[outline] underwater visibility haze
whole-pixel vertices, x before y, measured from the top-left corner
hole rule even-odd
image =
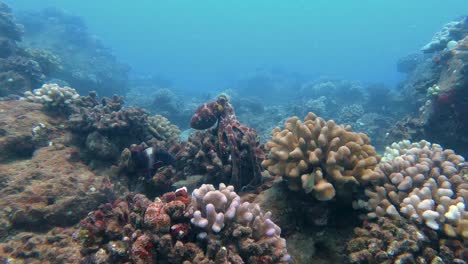
[[[468,99],[468,0],[448,0],[278,1],[274,0],[230,1],[178,1],[0,0],[0,263],[171,263],[175,264],[372,263],[468,263]]]

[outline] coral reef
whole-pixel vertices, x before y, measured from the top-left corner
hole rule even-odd
[[[461,40],[468,32],[468,18],[464,17],[461,21],[453,21],[448,23],[438,32],[434,35],[431,41],[424,46],[421,50],[426,53],[431,53],[444,50],[445,49],[450,49],[457,45],[457,41]]]
[[[468,56],[468,24],[465,17],[461,21],[452,23],[452,27],[445,32],[451,40],[443,40],[438,45],[435,53],[431,54],[430,58],[423,61],[412,71],[401,85],[402,93],[407,110],[406,115],[390,130],[389,137],[390,142],[406,139],[417,140],[425,139],[431,141],[436,141],[464,155],[468,153],[467,143],[468,139],[465,132],[468,128],[468,119],[466,114],[468,93],[468,83],[466,75]],[[449,42],[451,48],[445,48]]]
[[[20,95],[26,91],[29,91],[40,86],[52,71],[60,68],[60,59],[50,52],[38,49],[32,49],[18,45],[17,42],[21,41],[23,34],[23,27],[15,23],[10,10],[4,3],[0,3],[0,92],[0,96],[16,95]]]
[[[383,183],[367,189],[366,194],[370,199],[364,206],[370,210],[369,217],[386,216],[395,218],[404,217],[417,224],[426,226],[434,230],[440,230],[450,237],[468,238],[468,213],[465,207],[465,203],[468,198],[468,166],[463,157],[457,155],[451,150],[444,150],[440,145],[422,141],[418,143],[412,143],[405,141],[391,145],[386,152],[382,161],[376,170],[382,178]]]
[[[4,241],[9,235],[22,231],[46,231],[53,227],[60,226],[65,227],[73,225],[98,205],[112,198],[112,186],[106,177],[96,175],[85,165],[79,162],[79,149],[70,146],[70,133],[65,127],[66,119],[45,114],[42,105],[23,101],[1,101],[0,106],[0,124],[1,128],[0,139],[0,201],[0,240]]]
[[[126,100],[129,105],[134,106],[141,107],[147,110],[152,114],[161,115],[163,116],[182,129],[186,129],[189,128],[189,122],[193,112],[200,103],[194,104],[189,99],[187,95],[184,97],[178,93],[175,93],[173,88],[161,88],[151,83],[140,82],[133,85],[126,95]],[[186,91],[182,91],[181,94],[186,93]]]
[[[109,96],[116,94],[122,94],[127,90],[129,66],[118,62],[107,47],[94,35],[89,32],[83,20],[64,11],[54,8],[48,8],[41,11],[20,12],[17,16],[17,20],[24,25],[25,32],[23,38],[22,45],[28,47],[28,56],[39,63],[46,76],[46,81],[53,79],[67,80],[68,86],[75,87],[80,94],[86,94],[91,91],[97,91],[100,95]],[[39,87],[42,83],[32,86],[33,89]],[[42,52],[37,52],[38,48]]]
[[[423,60],[423,56],[422,55],[418,53],[413,53],[415,54],[411,54],[399,59],[397,63],[397,68],[398,72],[405,73],[409,73],[413,71],[422,61]]]
[[[31,157],[34,151],[41,147],[49,145],[49,142],[59,134],[61,129],[57,129],[64,120],[51,118],[41,111],[42,105],[21,101],[0,101],[0,162],[12,160],[20,158],[27,158]]]
[[[4,238],[8,233],[19,230],[44,230],[56,226],[70,226],[76,223],[91,210],[111,197],[112,191],[111,185],[105,177],[98,177],[83,164],[73,161],[76,151],[72,148],[52,146],[38,149],[32,159],[0,164],[1,193],[0,198],[0,238]]]
[[[337,123],[338,122],[342,124],[351,124],[353,123],[365,113],[365,111],[362,105],[360,104],[352,104],[350,105],[346,105],[342,107],[338,115]]]
[[[209,133],[217,135],[214,144],[217,150],[215,152],[220,159],[226,164],[226,160],[230,163],[231,175],[229,182],[237,188],[251,188],[261,184],[261,170],[260,163],[263,158],[263,151],[260,147],[256,131],[243,125],[238,121],[233,108],[229,101],[229,98],[223,94],[218,97],[216,101],[206,103],[198,107],[190,122],[192,128],[200,130],[210,129],[205,133]],[[208,155],[213,156],[209,151]]]
[[[345,196],[353,192],[353,187],[359,186],[378,179],[378,174],[373,171],[380,158],[370,144],[368,137],[364,134],[351,132],[349,127],[345,127],[335,124],[333,120],[327,122],[310,112],[302,122],[296,117],[289,118],[285,124],[285,129],[275,128],[272,132],[272,140],[267,143],[266,147],[270,152],[267,158],[263,161],[262,166],[274,175],[282,176],[288,183],[289,188],[294,191],[303,190],[307,193],[313,192],[316,199],[324,201],[333,199],[336,195]]]
[[[21,40],[22,34],[23,34],[23,30],[21,26],[15,23],[14,19],[11,14],[11,9],[5,3],[1,2],[0,3],[0,37],[17,41]]]
[[[262,101],[266,104],[272,104],[281,103],[293,98],[293,93],[285,93],[285,91],[293,91],[298,89],[300,85],[300,79],[297,74],[280,70],[259,68],[252,72],[248,72],[233,84],[233,90],[237,92],[239,96],[246,97],[252,97],[262,98]],[[270,92],[265,93],[266,90]]]
[[[171,123],[168,119],[163,116],[159,115],[154,115],[156,116],[150,116],[148,119],[149,124],[150,128],[154,130],[153,134],[155,134],[159,135],[158,138],[162,139],[162,140],[171,142],[172,141],[176,141],[179,139],[181,132],[179,128],[175,125]]]
[[[51,263],[79,263],[81,256],[79,249],[79,245],[73,238],[73,233],[76,232],[75,228],[63,228],[57,227],[44,234],[40,234],[28,232],[23,232],[12,237],[8,242],[0,243],[0,262],[5,263],[28,263],[32,264]]]
[[[5,80],[4,81],[5,85],[0,91],[0,95],[4,96],[11,94],[20,94],[24,92],[40,86],[42,84],[46,77],[43,72],[40,64],[31,58],[19,55],[12,55],[5,58],[0,58],[0,69],[2,73],[1,79]]]
[[[464,258],[466,253],[466,249],[460,241],[452,240],[440,239],[438,243],[431,243],[430,239],[434,241],[438,241],[436,233],[429,237],[421,231],[403,219],[395,220],[391,220],[387,218],[379,218],[374,222],[364,222],[364,228],[355,228],[355,237],[347,243],[348,259],[350,263],[460,263],[465,263]]]
[[[365,97],[365,90],[361,83],[357,81],[341,80],[335,80],[327,78],[323,78],[316,81],[311,82],[303,84],[298,91],[298,95],[309,98],[319,98],[320,96],[324,96],[330,100],[333,105],[338,106],[357,103],[361,103]]]
[[[341,204],[337,201],[332,201],[320,202],[312,199],[308,199],[307,195],[297,192],[291,192],[284,183],[278,180],[272,186],[257,194],[247,194],[243,196],[243,199],[259,204],[263,210],[272,212],[272,219],[277,225],[281,226],[282,232],[287,241],[288,251],[292,258],[292,263],[345,263],[346,256],[343,241],[348,240],[352,235],[354,227],[360,226],[361,222],[358,218],[358,212],[346,204]]]
[[[130,261],[134,263],[149,263],[162,261],[168,263],[286,263],[291,259],[287,253],[285,240],[280,237],[280,229],[269,218],[270,214],[261,212],[258,205],[240,202],[240,197],[233,191],[233,187],[221,185],[218,191],[211,185],[203,185],[198,189],[194,190],[191,200],[184,188],[166,194],[152,202],[142,195],[129,194],[123,199],[110,204],[103,205],[80,223],[80,229],[76,235],[82,244],[82,252],[85,256],[85,260],[90,263],[99,263],[103,262],[122,263]]]

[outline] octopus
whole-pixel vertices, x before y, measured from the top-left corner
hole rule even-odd
[[[215,101],[205,103],[198,107],[191,119],[190,125],[193,129],[204,130],[211,129],[211,131],[217,135],[218,150],[221,155],[228,156],[232,166],[232,176],[229,184],[242,191],[254,188],[261,184],[261,168],[260,164],[264,156],[263,150],[260,146],[257,132],[253,129],[241,124],[236,117],[234,109],[230,103],[228,95],[220,94]]]

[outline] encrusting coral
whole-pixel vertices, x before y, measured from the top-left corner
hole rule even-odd
[[[212,185],[203,185],[194,191],[190,200],[185,187],[166,194],[152,202],[140,194],[130,194],[125,198],[110,204],[102,205],[99,210],[89,214],[80,224],[80,230],[75,234],[82,244],[81,251],[84,255],[87,263],[126,263],[130,261],[134,263],[155,263],[161,261],[168,263],[288,263],[290,258],[286,250],[285,240],[280,237],[280,229],[269,219],[270,213],[262,213],[257,204],[240,203],[240,197],[233,191],[233,187],[221,184],[219,190],[215,189]]]
[[[468,198],[468,166],[463,157],[455,154],[453,150],[448,149],[444,150],[440,145],[422,141],[418,143],[404,142],[394,144],[386,151],[392,153],[385,155],[385,159],[376,170],[379,174],[383,183],[370,187],[365,191],[370,200],[363,205],[371,212],[367,215],[372,218],[379,216],[389,216],[395,218],[404,217],[417,224],[424,225],[434,230],[440,230],[450,237],[457,237],[468,238],[468,213],[465,205]],[[399,156],[392,155],[399,154]]]
[[[276,128],[272,131],[272,140],[267,143],[266,148],[271,151],[268,156],[261,164],[272,174],[281,176],[288,181],[289,188],[294,191],[303,190],[307,193],[313,192],[316,199],[324,201],[333,199],[337,194],[342,195],[352,192],[352,186],[358,186],[378,179],[378,174],[373,171],[380,158],[370,144],[370,140],[365,134],[351,132],[350,126],[344,127],[336,124],[331,120],[327,122],[313,113],[309,113],[302,122],[296,116],[287,120],[284,129]]]
[[[156,115],[148,118],[148,123],[149,121],[150,128],[154,130],[153,134],[158,134],[160,138],[165,140],[166,141],[174,141],[178,140],[181,133],[180,129],[175,125],[174,125],[165,117],[160,115]]]
[[[56,227],[46,233],[23,232],[9,238],[8,241],[0,243],[0,263],[26,263],[30,264],[53,263],[79,263],[81,256],[79,249],[79,244],[73,237],[73,233],[76,231],[74,227],[66,228]]]
[[[350,263],[448,263],[461,264],[465,263],[464,259],[464,245],[459,241],[441,239],[438,245],[433,243],[429,240],[435,240],[437,235],[433,234],[430,238],[413,225],[409,223],[404,219],[393,220],[381,217],[374,222],[365,222],[363,228],[355,228],[355,237],[347,243],[348,259]]]

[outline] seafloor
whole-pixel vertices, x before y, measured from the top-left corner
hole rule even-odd
[[[398,70],[406,74],[406,79],[394,90],[378,85],[364,85],[355,81],[325,79],[303,82],[264,72],[240,82],[238,87],[216,96],[178,97],[163,81],[152,78],[129,78],[127,66],[119,62],[88,32],[82,20],[55,9],[13,16],[9,7],[0,2],[0,262],[5,263],[400,263],[468,263],[468,164],[464,158],[468,153],[468,18],[446,24],[422,50],[399,61]],[[268,98],[242,96],[253,86],[268,89],[276,96],[286,89],[295,89],[295,97],[284,103],[269,103]]]

